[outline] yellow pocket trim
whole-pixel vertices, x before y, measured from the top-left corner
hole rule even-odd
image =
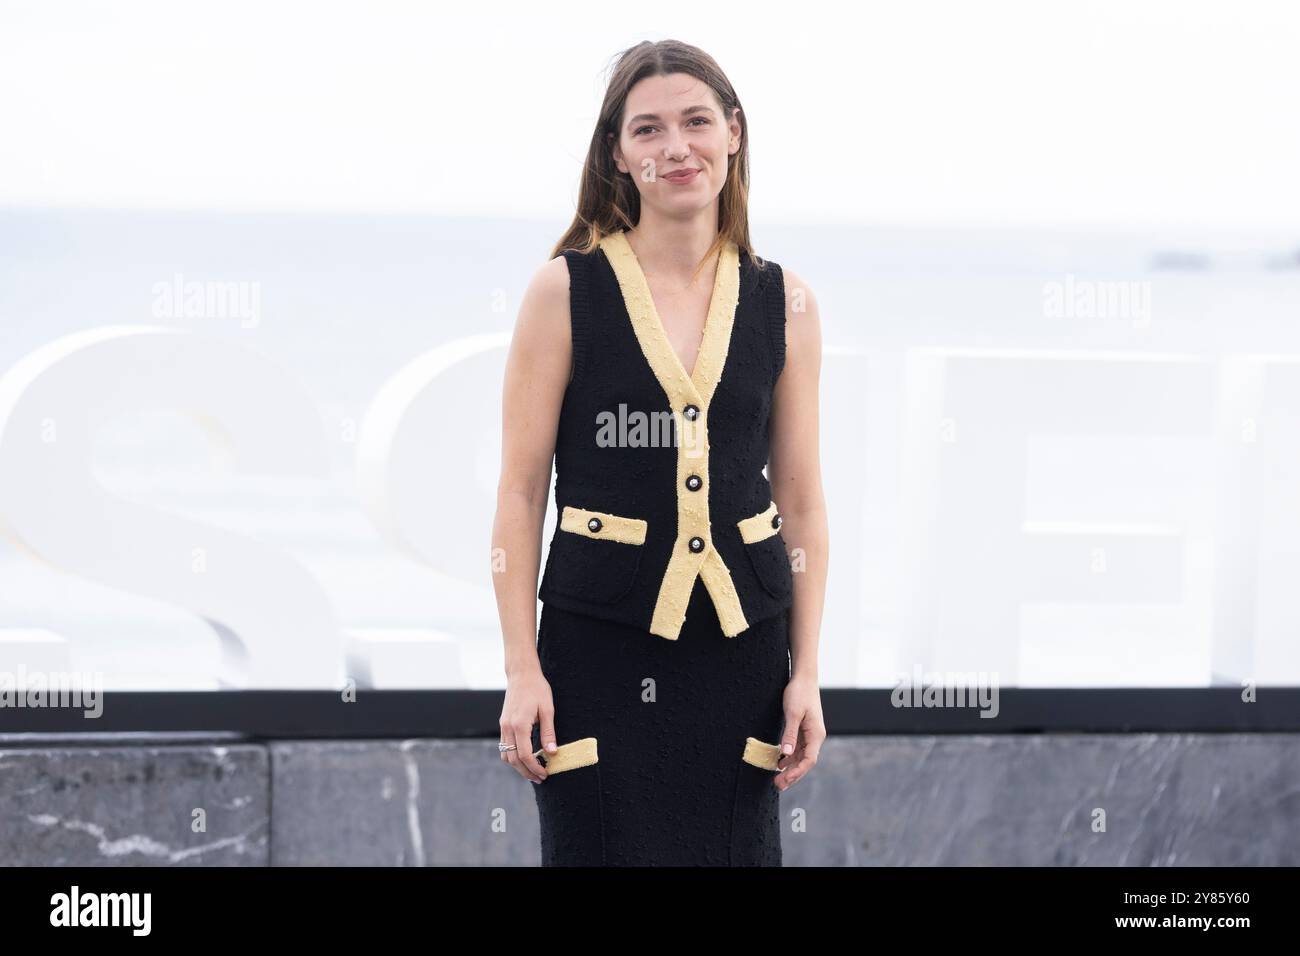
[[[779,527],[773,527],[772,520],[778,513],[777,504],[773,501],[765,511],[744,519],[738,522],[738,527],[745,543],[752,544],[770,537],[778,532]]]
[[[556,773],[588,766],[598,762],[597,737],[588,737],[559,745],[554,753],[547,754],[543,748],[535,751],[532,755],[541,761],[548,774]]]
[[[602,539],[637,545],[643,544],[646,538],[647,520],[614,515],[598,511],[569,506],[563,508],[560,527],[564,530],[596,539]],[[588,523],[593,517],[601,521],[600,530],[594,531],[589,528]]]
[[[745,762],[762,769],[775,771],[779,770],[778,761],[782,755],[780,745],[767,743],[751,736],[747,738],[746,745],[742,757]]]

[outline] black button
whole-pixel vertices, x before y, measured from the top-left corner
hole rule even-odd
[[[602,528],[602,523],[600,519],[595,516],[588,521],[588,528],[593,532],[597,532]]]
[[[772,519],[771,524],[774,529],[779,529],[782,520],[780,514],[776,513]]]
[[[689,547],[692,552],[698,553],[703,550],[705,544],[702,538],[697,536],[691,538],[689,542]]]
[[[691,474],[686,480],[686,485],[691,491],[699,490],[702,484],[702,479],[697,475]]]
[[[699,416],[699,408],[693,404],[688,404],[684,410],[684,415],[687,420],[694,421]]]

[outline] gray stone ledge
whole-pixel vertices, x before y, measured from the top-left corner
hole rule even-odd
[[[538,865],[539,853],[533,786],[500,761],[492,741],[443,739],[229,742],[216,735],[8,736],[0,740],[0,858],[4,865]],[[786,865],[1300,865],[1300,734],[1061,734],[962,736],[850,736],[829,738],[815,771],[781,797]],[[201,811],[207,831],[195,831],[196,811]]]
[[[0,748],[0,862],[10,865],[266,865],[270,862],[269,761],[265,746],[186,743],[172,746],[98,742],[75,746],[15,749],[7,745]]]

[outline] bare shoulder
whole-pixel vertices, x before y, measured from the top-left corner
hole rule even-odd
[[[538,268],[531,278],[525,291],[519,314],[519,321],[546,326],[555,325],[568,326],[570,280],[567,259],[561,255],[550,260]]]
[[[817,300],[811,287],[801,275],[788,267],[782,266],[786,301],[786,314],[787,322],[794,323],[801,320],[806,324],[815,323],[817,319]]]
[[[559,255],[540,266],[534,276],[532,282],[540,287],[544,293],[553,298],[557,297],[567,299],[569,290],[569,271],[567,259],[564,255]]]
[[[815,376],[820,363],[822,348],[820,322],[817,300],[813,290],[799,273],[783,266],[785,297],[785,327],[786,349],[785,368],[799,370],[794,377],[803,381],[806,372]]]
[[[537,268],[524,291],[515,322],[513,337],[516,349],[530,356],[529,361],[535,364],[538,360],[538,353],[555,353],[555,358],[566,360],[571,341],[568,264],[564,256],[557,256]]]

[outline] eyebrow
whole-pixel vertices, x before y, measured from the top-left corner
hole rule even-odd
[[[661,118],[656,114],[650,113],[641,113],[631,118],[628,122],[628,127],[634,126],[644,121],[657,121]],[[709,106],[701,104],[685,108],[680,112],[683,117],[698,113],[707,113],[712,115],[714,112]]]

